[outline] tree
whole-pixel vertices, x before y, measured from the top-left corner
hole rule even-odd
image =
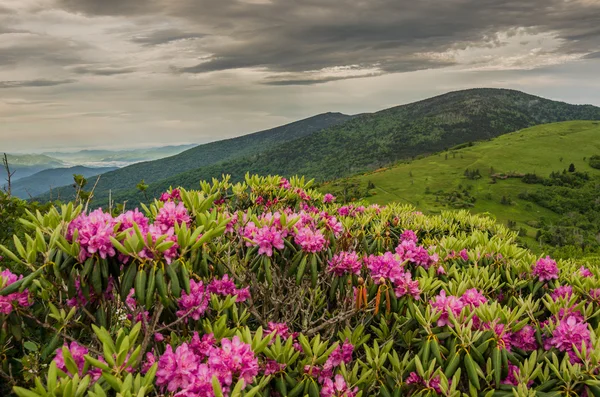
[[[572,162],[569,166],[568,171],[571,173],[575,172],[575,167],[573,163]]]

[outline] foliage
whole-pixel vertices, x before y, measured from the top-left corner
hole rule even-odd
[[[0,354],[5,358],[0,375],[19,397],[48,396],[213,396],[271,395],[308,396],[493,395],[577,395],[598,393],[600,363],[599,320],[600,274],[597,266],[586,268],[572,262],[540,258],[515,245],[516,234],[488,218],[471,215],[465,211],[426,216],[405,205],[391,204],[385,207],[335,204],[333,196],[317,193],[305,179],[249,176],[233,186],[228,179],[201,184],[201,191],[171,190],[141,211],[110,214],[97,210],[89,214],[71,203],[45,212],[28,214],[24,222],[30,233],[16,240],[14,250],[1,248],[13,264],[28,268],[21,280],[6,269],[0,282]]]
[[[598,169],[600,169],[600,155],[594,155],[589,158],[589,163],[590,167]]]

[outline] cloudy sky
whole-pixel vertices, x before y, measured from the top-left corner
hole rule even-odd
[[[127,147],[206,142],[264,129],[327,111],[354,113],[373,111],[458,89],[473,87],[508,87],[566,102],[600,104],[600,0],[52,0],[0,0],[0,151],[34,151],[88,147]]]

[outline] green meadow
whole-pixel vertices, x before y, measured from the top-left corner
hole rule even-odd
[[[450,150],[353,177],[335,181],[325,185],[322,189],[338,192],[345,186],[356,185],[366,193],[366,200],[372,203],[383,204],[394,201],[398,201],[412,204],[423,212],[436,213],[452,207],[440,197],[442,191],[446,193],[465,190],[476,199],[470,210],[475,213],[487,213],[502,223],[515,222],[518,228],[523,227],[527,232],[527,240],[534,242],[535,229],[529,226],[543,217],[548,222],[558,219],[559,215],[534,203],[517,198],[520,193],[537,186],[523,183],[520,178],[496,179],[496,183],[492,182],[491,174],[533,173],[546,178],[552,171],[567,170],[572,162],[578,172],[587,172],[592,176],[600,176],[600,171],[589,166],[588,157],[600,153],[600,121],[572,121],[541,125],[525,129],[483,142],[474,142],[472,146]],[[466,169],[479,171],[482,178],[475,180],[468,179],[464,174]]]

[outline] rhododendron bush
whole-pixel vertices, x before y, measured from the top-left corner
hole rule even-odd
[[[600,271],[590,265],[537,256],[515,244],[515,234],[492,220],[462,212],[426,216],[407,206],[392,204],[385,207],[336,204],[335,196],[318,194],[305,179],[247,176],[245,183],[232,185],[227,178],[201,183],[199,191],[171,190],[150,205],[118,213],[67,204],[44,213],[31,213],[22,222],[30,231],[25,239],[14,238],[14,252],[3,246],[0,274],[0,381],[17,396],[307,396],[421,396],[600,395],[600,347],[599,343]],[[28,268],[26,274],[16,274],[16,268]]]

